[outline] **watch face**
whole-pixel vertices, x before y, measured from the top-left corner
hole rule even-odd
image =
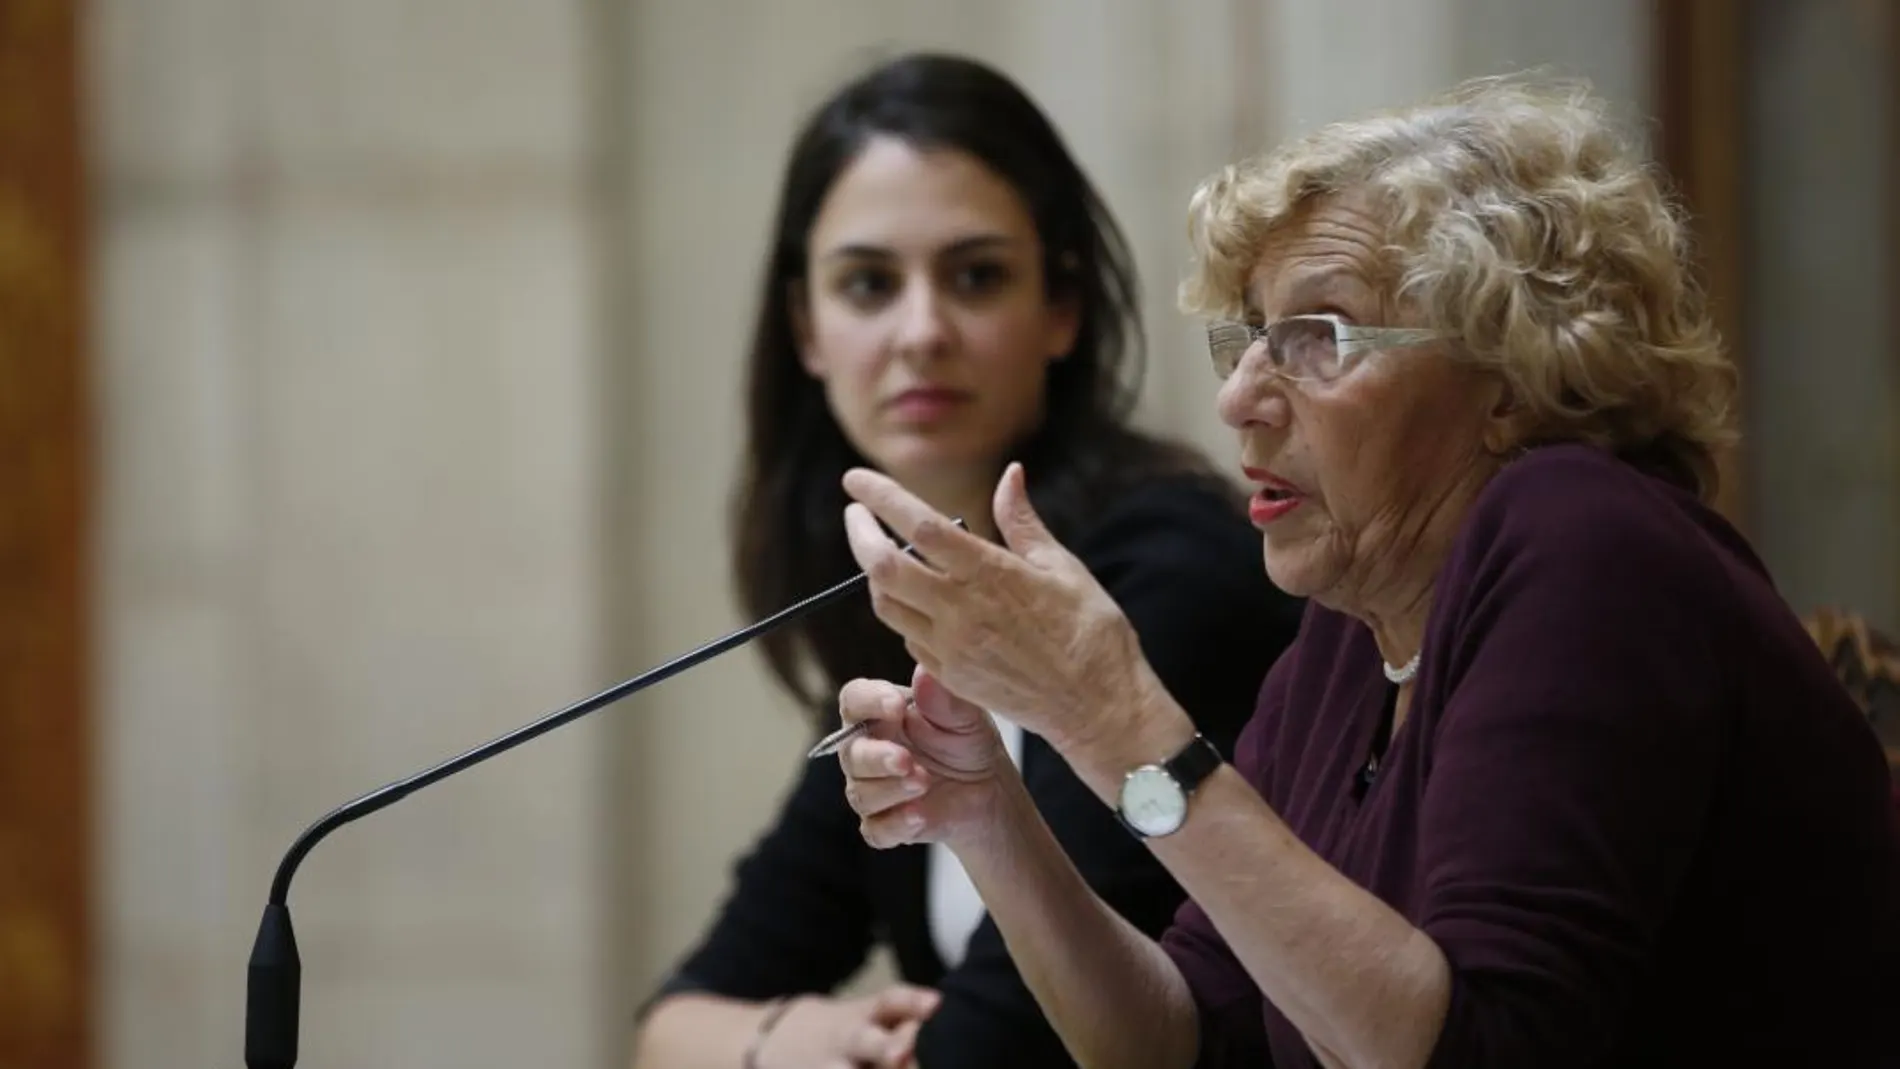
[[[1143,835],[1152,837],[1170,834],[1181,826],[1186,816],[1187,799],[1178,782],[1162,766],[1148,765],[1132,770],[1125,779],[1120,793],[1120,807],[1122,818]]]

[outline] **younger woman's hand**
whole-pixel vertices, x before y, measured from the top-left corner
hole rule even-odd
[[[904,1069],[913,1065],[917,1031],[941,1002],[936,991],[899,983],[872,995],[855,998],[808,996],[792,1002],[758,1047],[755,1060],[758,1069]]]

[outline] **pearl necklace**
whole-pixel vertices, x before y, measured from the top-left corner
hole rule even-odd
[[[1387,680],[1396,685],[1402,685],[1408,682],[1416,676],[1420,663],[1420,655],[1415,653],[1413,657],[1402,666],[1396,667],[1382,661],[1382,667]]]

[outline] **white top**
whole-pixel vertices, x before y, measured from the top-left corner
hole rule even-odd
[[[928,845],[926,903],[929,929],[936,951],[946,968],[954,968],[963,960],[971,936],[986,914],[986,909],[962,865],[948,847],[937,842]],[[992,711],[992,715],[1013,764],[1021,768],[1023,729]]]

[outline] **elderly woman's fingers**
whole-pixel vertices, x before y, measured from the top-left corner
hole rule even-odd
[[[921,641],[931,634],[931,618],[905,598],[905,590],[916,591],[921,583],[941,578],[929,573],[926,566],[897,552],[879,530],[876,536],[890,549],[881,548],[860,554],[857,548],[861,536],[853,532],[853,553],[872,580],[869,596],[874,615],[885,625],[908,641]],[[847,528],[853,511],[868,519],[860,506],[852,505],[847,513]],[[876,521],[869,521],[874,529]]]
[[[909,748],[900,743],[873,738],[858,738],[851,741],[840,749],[837,756],[842,769],[848,778],[859,780],[877,780],[906,777],[917,770],[917,763]]]
[[[920,558],[907,555],[879,523],[876,515],[862,504],[854,502],[846,506],[843,516],[848,545],[859,566],[875,579],[889,579],[901,572],[900,563],[908,564],[920,571],[928,571],[930,566]]]
[[[903,805],[862,819],[860,825],[861,837],[874,849],[887,849],[916,842],[925,829],[926,821],[916,805]]]
[[[930,617],[896,597],[873,586],[870,597],[873,612],[877,619],[908,642],[920,644],[928,648],[929,640],[936,630]]]
[[[1021,462],[1011,462],[999,480],[992,499],[992,509],[999,533],[1011,550],[1034,562],[1046,563],[1069,555],[1049,531],[1029,498]]]
[[[844,517],[848,543],[854,558],[871,580],[871,597],[873,608],[879,619],[905,637],[915,637],[929,633],[928,607],[945,604],[949,581],[927,563],[905,554],[884,532],[870,512],[860,504],[847,505]]]
[[[846,771],[845,796],[853,811],[866,818],[875,817],[920,797],[930,789],[931,779],[927,771],[916,766],[909,754],[895,744],[858,738],[839,752],[840,764]],[[852,769],[868,769],[869,773],[861,774]]]
[[[872,735],[879,737],[889,737],[891,732],[879,728],[893,728],[901,721],[910,700],[910,689],[884,680],[860,678],[848,681],[841,689],[839,695],[839,710],[843,723],[850,724],[862,721],[872,721]]]
[[[929,777],[906,746],[893,740],[899,733],[910,698],[908,689],[883,681],[861,679],[849,681],[840,692],[840,717],[847,723],[868,722],[871,736],[851,740],[838,751],[838,759],[846,778],[846,798],[854,811],[865,817],[874,816],[922,795],[928,789]]]
[[[957,527],[953,519],[944,516],[890,478],[868,469],[853,469],[844,475],[843,485],[847,495],[885,523],[937,570],[951,574],[967,574],[991,559],[990,555],[1002,551],[983,539]]]

